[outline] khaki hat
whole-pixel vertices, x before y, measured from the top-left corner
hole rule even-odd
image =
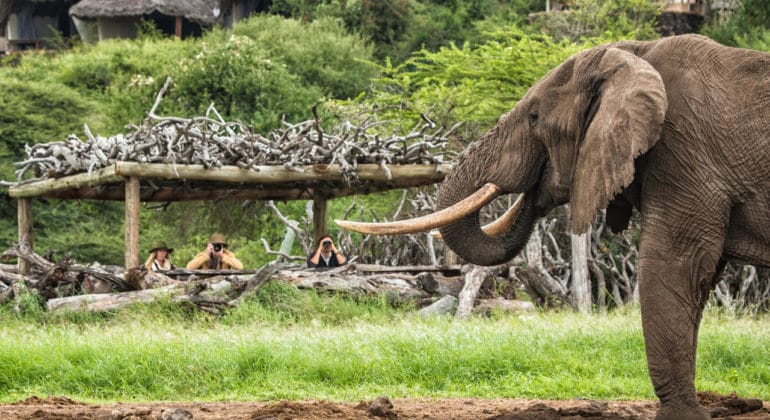
[[[209,242],[212,244],[218,244],[216,243],[222,244],[225,246],[227,246],[224,235],[217,233],[211,235]]]
[[[157,241],[150,250],[150,253],[152,253],[159,249],[166,249],[170,255],[173,251],[173,249],[168,247],[165,241]]]

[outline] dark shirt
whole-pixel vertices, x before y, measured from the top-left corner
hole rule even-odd
[[[334,251],[332,251],[328,264],[326,262],[323,257],[323,255],[319,255],[319,260],[318,264],[312,264],[311,259],[314,254],[309,255],[307,259],[307,263],[308,267],[313,268],[324,268],[337,267],[341,266]]]

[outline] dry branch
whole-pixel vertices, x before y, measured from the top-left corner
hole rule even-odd
[[[264,165],[281,165],[289,169],[306,165],[341,164],[343,177],[349,183],[356,179],[357,165],[367,163],[379,165],[389,172],[388,165],[403,164],[436,164],[445,162],[447,139],[457,127],[437,127],[429,120],[406,134],[393,133],[386,137],[379,130],[384,122],[364,120],[359,126],[347,120],[334,127],[324,129],[314,108],[314,119],[294,124],[284,121],[281,128],[265,135],[253,132],[241,122],[225,122],[212,106],[208,109],[219,118],[202,117],[185,118],[156,115],[156,110],[170,84],[170,78],[160,91],[144,122],[138,126],[131,126],[129,132],[107,137],[95,135],[84,125],[85,140],[72,133],[63,141],[36,144],[24,147],[28,158],[16,164],[17,183],[27,182],[29,173],[36,179],[54,178],[80,173],[90,174],[117,161],[152,163],[198,164],[206,168],[228,166],[235,166],[246,169]]]

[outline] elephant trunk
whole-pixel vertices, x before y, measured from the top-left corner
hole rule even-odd
[[[526,194],[519,214],[514,224],[505,232],[499,236],[489,236],[481,229],[478,210],[448,225],[441,227],[440,231],[446,244],[459,256],[470,263],[487,266],[502,264],[508,262],[524,248],[532,232],[537,217],[535,207],[535,195],[533,191]],[[472,192],[462,188],[461,184],[467,186],[473,183],[444,183],[438,193],[437,202],[438,209],[443,209],[459,201]]]

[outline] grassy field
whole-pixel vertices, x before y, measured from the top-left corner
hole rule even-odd
[[[6,310],[0,313],[0,401],[9,402],[35,395],[59,395],[86,401],[227,400],[323,399],[352,401],[386,395],[390,397],[506,397],[556,399],[587,398],[610,399],[651,399],[655,397],[647,375],[639,314],[636,309],[610,315],[579,315],[567,312],[496,316],[459,321],[448,318],[421,319],[408,309],[394,310],[381,300],[358,301],[303,292],[281,285],[272,285],[225,316],[215,318],[167,304],[139,306],[113,314],[97,315],[72,313],[60,315],[29,311],[21,317]],[[770,330],[767,318],[758,320],[708,313],[701,332],[698,359],[698,389],[770,400]]]

